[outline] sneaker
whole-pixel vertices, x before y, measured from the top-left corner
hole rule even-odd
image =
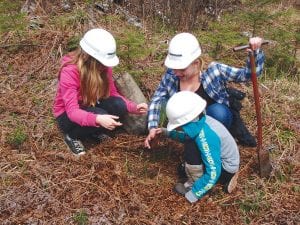
[[[85,154],[85,150],[83,145],[81,141],[76,139],[71,138],[67,133],[64,137],[64,140],[65,142],[73,153],[76,155],[81,155]]]
[[[112,138],[109,136],[103,133],[99,134],[93,134],[92,133],[91,138],[98,143],[100,143],[111,140]]]
[[[232,193],[236,187],[237,186],[238,174],[237,172],[225,186],[224,188],[227,193]]]

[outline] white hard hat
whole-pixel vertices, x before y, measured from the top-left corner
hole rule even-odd
[[[189,33],[180,33],[173,37],[169,45],[168,54],[165,61],[165,66],[172,69],[184,69],[186,68],[195,60],[201,55],[201,49],[198,41],[195,36]]]
[[[170,131],[178,127],[190,122],[196,118],[196,117],[202,113],[206,106],[206,101],[198,95],[193,92],[189,91],[182,91],[177,93],[176,93],[171,97],[167,103],[166,108],[166,114],[168,118],[169,121],[167,126],[167,130]]]
[[[119,59],[116,54],[116,42],[113,36],[107,31],[103,29],[97,29],[92,29],[85,33],[85,34],[81,40],[80,43],[81,48],[88,54],[103,64],[104,66],[111,67],[118,65],[119,61]]]

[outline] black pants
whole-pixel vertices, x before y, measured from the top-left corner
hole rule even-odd
[[[194,165],[198,165],[203,164],[201,157],[200,151],[198,149],[194,140],[192,140],[184,143],[184,159],[187,164]],[[220,177],[217,183],[224,184],[228,183],[235,174],[234,173],[230,173],[223,169],[223,166],[222,168]]]
[[[61,130],[64,134],[68,134],[71,138],[82,139],[86,138],[92,135],[92,134],[101,133],[102,133],[108,130],[102,127],[80,126],[80,125],[71,121],[68,117],[65,111],[63,114],[56,118],[56,120]],[[107,114],[115,115],[120,117],[120,120],[126,113],[127,115],[127,110],[126,105],[123,99],[119,97],[109,97],[108,99],[102,100],[95,105],[95,107],[88,107],[82,108],[83,110],[94,113],[94,114],[98,114],[102,115]]]

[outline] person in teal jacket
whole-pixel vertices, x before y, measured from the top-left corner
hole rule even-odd
[[[237,182],[237,174],[239,167],[239,152],[235,141],[226,128],[219,122],[211,117],[205,115],[203,112],[206,106],[206,101],[196,94],[189,91],[182,91],[173,95],[168,102],[166,108],[166,113],[169,121],[166,129],[164,128],[157,128],[156,132],[165,134],[169,137],[183,143],[191,141],[195,143],[200,154],[189,156],[192,158],[199,157],[198,165],[191,165],[186,162],[186,172],[189,178],[187,182],[175,185],[175,191],[185,196],[188,201],[192,203],[203,197],[211,188],[215,186],[217,182],[223,184],[226,192],[231,193],[236,186]]]

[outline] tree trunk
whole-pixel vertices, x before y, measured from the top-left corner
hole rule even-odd
[[[118,90],[122,95],[138,104],[141,103],[147,103],[147,101],[145,97],[137,84],[130,74],[126,73],[122,75],[114,75],[115,83]],[[129,114],[127,115],[126,115],[123,121],[123,126],[126,131],[126,132],[137,135],[146,134],[147,130],[147,115],[137,115]]]

